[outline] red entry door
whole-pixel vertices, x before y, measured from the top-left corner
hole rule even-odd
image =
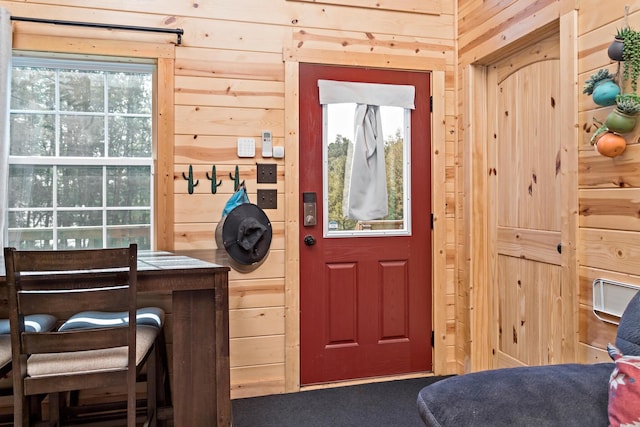
[[[432,370],[431,241],[430,90],[429,73],[300,64],[300,224],[301,384],[308,384]],[[323,112],[319,100],[318,79],[415,86],[415,108],[410,114],[410,168],[406,189],[410,196],[404,203],[410,204],[410,226],[406,226],[405,235],[390,236],[377,234],[332,237],[327,235],[324,222],[323,171]],[[316,193],[317,225],[303,226],[303,193]]]

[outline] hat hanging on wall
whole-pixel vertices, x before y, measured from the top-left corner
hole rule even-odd
[[[233,268],[241,272],[249,272],[254,270],[263,263],[268,253],[272,237],[272,226],[267,216],[261,208],[251,203],[242,203],[234,208],[220,220],[216,229],[216,242],[219,248],[225,248],[230,258],[230,263]]]

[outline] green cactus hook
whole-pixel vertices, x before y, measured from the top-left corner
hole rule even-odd
[[[230,173],[229,174],[230,179],[234,181],[234,192],[238,190],[241,186],[244,186],[244,182],[243,180],[240,184],[240,179],[239,168],[237,164],[235,167],[235,176]]]
[[[216,166],[214,165],[212,166],[212,170],[211,177],[207,171],[206,174],[206,178],[211,181],[211,193],[215,195],[217,191],[217,187],[221,185],[222,184],[222,180],[217,180],[216,170]]]
[[[188,181],[188,192],[189,194],[193,194],[194,188],[195,187],[199,184],[199,180],[195,180],[195,182],[194,183],[193,174],[193,170],[192,165],[189,165],[188,177],[184,175],[186,174],[182,173],[183,179],[184,179]]]

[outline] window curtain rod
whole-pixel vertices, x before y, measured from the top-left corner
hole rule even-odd
[[[24,17],[12,16],[9,18],[14,21],[19,21],[60,25],[87,27],[133,31],[139,31],[176,34],[177,38],[177,44],[180,45],[182,40],[182,35],[184,34],[184,30],[179,28],[173,29],[154,27],[131,26],[123,25],[105,24],[86,22],[73,21],[55,20]]]

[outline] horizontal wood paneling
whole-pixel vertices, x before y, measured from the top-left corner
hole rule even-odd
[[[400,11],[429,14],[440,14],[442,9],[442,0],[432,0],[418,4],[413,0],[386,0],[388,1],[373,0],[290,0],[286,1],[293,1],[324,4],[331,4],[381,10]]]
[[[285,360],[285,333],[296,335],[297,329],[284,332],[285,283],[295,283],[298,277],[287,277],[285,262],[297,258],[285,233],[285,224],[298,218],[285,196],[288,180],[296,180],[296,146],[286,145],[285,159],[262,159],[259,153],[255,158],[237,158],[236,151],[237,137],[251,137],[259,141],[261,130],[271,130],[275,145],[285,146],[296,130],[285,130],[285,116],[297,116],[297,105],[285,106],[285,59],[373,67],[440,71],[444,74],[441,105],[448,144],[443,144],[433,161],[446,163],[447,177],[441,186],[451,203],[447,205],[445,227],[447,273],[441,273],[447,282],[435,284],[445,289],[443,347],[436,348],[436,359],[443,361],[444,373],[456,373],[455,266],[455,152],[457,125],[456,69],[455,2],[409,0],[377,2],[370,0],[352,0],[351,4],[329,0],[324,4],[303,1],[215,0],[204,2],[177,2],[170,0],[138,0],[126,3],[109,0],[40,0],[33,2],[0,0],[0,5],[19,16],[183,29],[182,45],[176,45],[176,36],[21,23],[14,23],[14,38],[42,50],[76,52],[89,48],[92,53],[109,55],[174,58],[173,127],[166,136],[174,145],[161,147],[174,158],[165,178],[173,206],[163,216],[171,217],[166,249],[215,249],[215,229],[224,206],[234,189],[229,175],[238,167],[252,203],[257,201],[257,189],[276,189],[278,209],[264,210],[273,224],[273,241],[266,262],[250,273],[230,272],[232,397],[296,391],[296,379],[285,381],[285,376],[296,377],[298,364]],[[256,163],[277,163],[277,184],[260,184],[256,181]],[[206,173],[211,174],[213,165],[222,184],[213,195]],[[182,174],[187,174],[190,165],[198,184],[191,195]],[[292,286],[288,298],[295,298],[296,286]],[[286,175],[286,161],[294,164]],[[295,352],[295,335],[289,346]]]
[[[578,248],[580,261],[582,266],[598,268],[605,270],[610,270],[614,272],[640,275],[640,247],[637,243],[638,239],[637,233],[633,232],[613,230],[582,228],[579,233],[580,247]]]
[[[622,155],[613,159],[601,156],[594,151],[589,141],[598,126],[597,121],[603,121],[613,107],[598,107],[588,95],[582,95],[580,101],[580,114],[581,138],[578,142],[580,148],[579,169],[580,255],[579,334],[578,361],[585,363],[600,362],[611,362],[605,350],[607,343],[615,342],[616,326],[597,319],[593,313],[592,300],[593,280],[601,278],[640,286],[640,266],[637,262],[637,234],[640,229],[640,208],[638,201],[640,182],[637,177],[640,158],[640,147],[636,144],[629,145]],[[598,69],[605,68],[615,72],[617,67],[610,62],[606,51],[617,29],[625,25],[624,4],[616,2],[608,7],[602,7],[594,0],[581,0],[579,19],[580,39],[578,56],[580,76],[582,83]],[[639,4],[631,5],[627,24],[637,29],[640,25]],[[628,142],[636,142],[637,136],[632,135],[626,138]]]

